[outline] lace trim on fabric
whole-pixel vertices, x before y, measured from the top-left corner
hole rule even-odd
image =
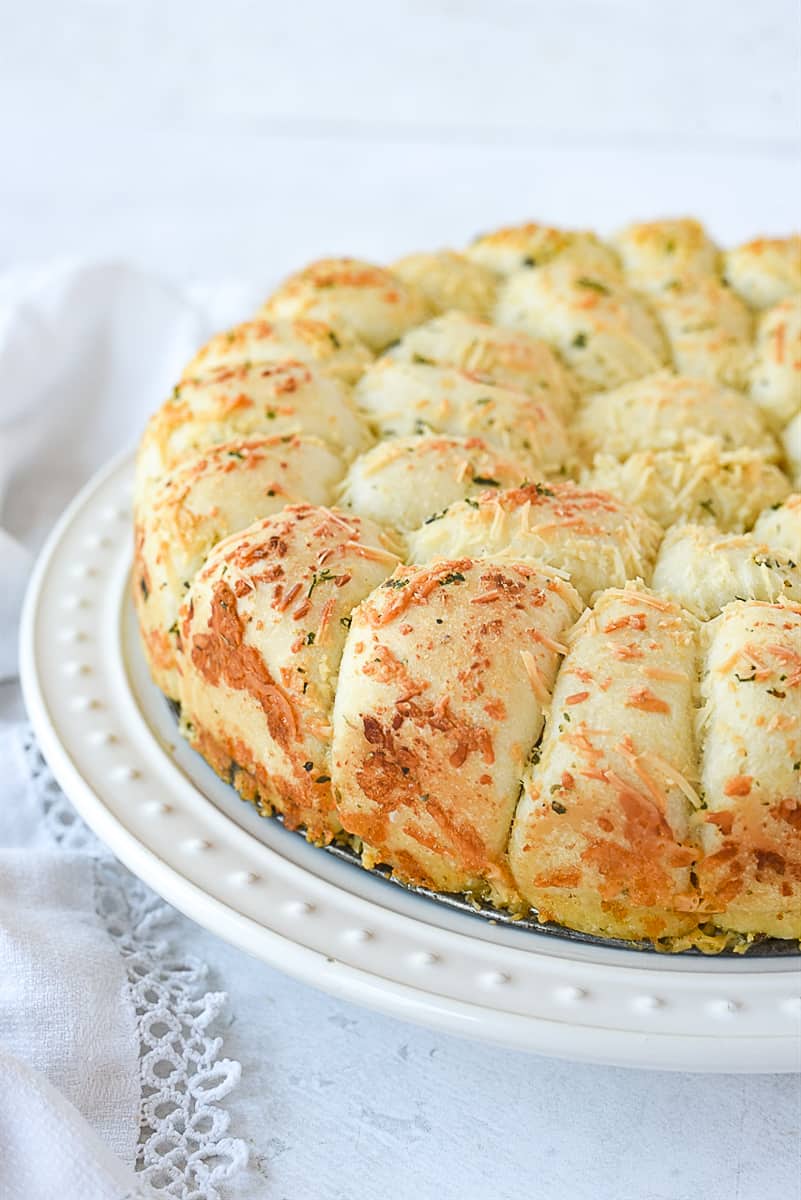
[[[23,748],[29,772],[49,832],[57,846],[90,854],[95,861],[95,892],[97,911],[124,961],[139,1034],[141,1086],[140,1129],[136,1168],[141,1174],[144,1196],[153,1195],[181,1200],[221,1200],[220,1186],[234,1178],[247,1164],[247,1147],[243,1140],[228,1136],[230,1117],[219,1105],[238,1083],[242,1065],[221,1056],[222,1039],[209,1032],[227,1005],[226,993],[207,991],[208,968],[196,958],[174,958],[164,931],[174,916],[172,909],[112,858],[76,812],[50,772],[30,731],[25,731]]]

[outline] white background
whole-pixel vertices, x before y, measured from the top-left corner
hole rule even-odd
[[[292,0],[289,4],[173,0],[29,0],[22,5],[2,0],[0,30],[0,269],[60,257],[124,259],[182,282],[240,280],[267,291],[282,272],[321,252],[348,252],[381,259],[424,245],[459,244],[482,228],[531,217],[611,228],[629,218],[695,211],[723,241],[791,228],[801,211],[799,8],[797,0],[549,0],[414,0],[389,6],[378,0]],[[474,1200],[779,1200],[801,1197],[798,1084],[792,1078],[675,1076],[571,1065],[498,1051],[421,1031],[327,1000],[184,924],[184,941],[210,960],[233,999],[225,1050],[244,1063],[244,1080],[233,1101],[234,1132],[249,1138],[254,1148],[250,1176],[234,1194],[268,1200]]]

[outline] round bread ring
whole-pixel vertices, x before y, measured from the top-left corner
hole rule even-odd
[[[135,599],[152,675],[181,706],[182,728],[196,748],[249,799],[317,842],[348,841],[368,867],[386,862],[397,879],[547,918],[601,937],[651,938],[662,948],[743,949],[761,935],[796,936],[801,870],[801,729],[799,658],[801,511],[790,488],[801,484],[801,238],[763,239],[721,254],[698,223],[680,218],[631,226],[609,244],[591,233],[527,224],[482,236],[467,251],[409,254],[394,270],[347,258],[320,260],[288,279],[254,318],[209,341],[144,433],[137,469]]]

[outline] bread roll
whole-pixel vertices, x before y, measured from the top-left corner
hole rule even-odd
[[[216,543],[252,523],[301,499],[316,504],[329,504],[344,473],[344,462],[317,437],[295,436],[241,439],[215,446],[181,463],[166,480],[146,494],[137,514],[133,583],[133,591],[146,653],[154,680],[169,697],[177,698],[179,690],[175,657],[179,641],[178,612],[195,575]]]
[[[427,301],[420,291],[388,270],[353,258],[326,258],[312,263],[287,279],[266,301],[259,314],[269,320],[309,318],[325,322],[338,332],[342,330],[353,334],[375,352],[379,352],[402,335],[411,326],[418,324],[431,314]]]
[[[697,901],[690,874],[698,853],[691,840],[690,819],[697,796],[697,763],[693,724],[697,645],[696,622],[678,606],[634,587],[604,592],[572,632],[569,651],[558,676],[543,739],[527,770],[510,840],[509,859],[518,889],[543,920],[553,920],[579,930],[624,938],[678,936],[695,928]]]
[[[555,473],[563,469],[571,456],[567,434],[562,422],[547,402],[513,389],[483,382],[453,368],[379,360],[364,374],[355,391],[355,400],[361,414],[378,436],[384,439],[431,433],[482,438],[497,449],[520,460],[539,475]]]
[[[779,302],[789,295],[801,291],[801,236],[793,235],[785,238],[759,238],[729,251],[724,254],[724,277],[733,290],[754,309],[767,308]]]
[[[535,398],[544,399],[563,420],[569,419],[575,404],[576,387],[569,373],[546,343],[518,330],[504,329],[457,312],[449,312],[411,330],[387,354],[394,361],[457,368],[479,378],[525,392]]]
[[[147,424],[137,455],[136,499],[161,480],[184,459],[212,446],[235,438],[263,434],[287,436],[304,433],[321,438],[335,450],[349,458],[367,448],[372,439],[353,406],[347,386],[302,364],[287,362],[264,366],[244,366],[216,371],[204,378],[183,381]]]
[[[745,303],[716,277],[687,274],[670,278],[662,288],[649,291],[649,298],[665,332],[676,371],[682,374],[712,380],[729,386],[740,387],[746,384],[752,333],[752,316]]]
[[[774,505],[762,512],[755,523],[753,530],[754,536],[772,547],[786,551],[796,563],[801,563],[801,493],[794,493],[786,497],[783,503]]]
[[[490,489],[511,487],[522,482],[527,472],[525,465],[495,450],[481,438],[464,438],[429,435],[418,437],[397,438],[381,443],[354,461],[344,481],[339,501],[342,507],[404,531],[440,519],[449,505],[463,498],[479,495]]]
[[[690,524],[669,529],[660,548],[653,575],[653,586],[655,590],[678,601],[688,610],[705,621],[717,616],[725,605],[738,598],[771,601],[783,599],[801,602],[801,568],[797,560],[781,549],[775,548],[751,534],[723,534],[713,527]]]
[[[613,276],[620,275],[620,265],[613,248],[603,243],[594,233],[559,229],[534,223],[528,223],[517,226],[502,228],[488,234],[479,235],[465,251],[469,257],[503,276],[522,270],[535,270],[557,258],[574,261],[583,268]]]
[[[391,573],[398,561],[391,538],[376,525],[353,515],[310,505],[292,505],[219,543],[195,578],[180,613],[180,699],[183,730],[219,774],[264,812],[279,811],[289,828],[304,827],[310,840],[327,842],[340,827],[335,815],[331,783],[331,715],[341,655],[353,607]]]
[[[763,312],[757,324],[755,350],[749,376],[749,395],[762,412],[764,418],[771,428],[778,431],[801,412],[801,296],[791,296]]]
[[[487,491],[477,499],[452,504],[439,519],[426,523],[408,536],[409,554],[415,562],[429,562],[437,559],[499,554],[521,560],[535,559],[565,572],[585,602],[611,582],[621,587],[628,579],[649,579],[662,530],[640,510],[605,493],[583,490],[570,483],[533,483],[508,491]]]
[[[580,404],[571,428],[577,450],[587,461],[600,452],[622,460],[639,451],[680,449],[713,437],[722,450],[729,451],[745,447],[758,451],[768,462],[779,459],[779,447],[766,429],[758,409],[742,394],[703,380],[689,378],[663,371],[612,390],[586,396]]]
[[[801,938],[801,722],[801,606],[733,602],[710,627],[702,688],[704,706],[700,714],[702,753],[701,783],[706,807],[695,818],[704,855],[696,868],[705,910],[720,926],[747,934],[766,933],[775,937]]]
[[[715,525],[723,531],[741,532],[749,528],[763,509],[784,499],[790,490],[790,482],[779,469],[754,450],[721,451],[715,440],[697,442],[680,451],[646,451],[635,453],[622,462],[608,455],[596,455],[590,469],[581,473],[584,486],[606,490],[638,506],[665,528],[677,522],[686,521]]]
[[[681,218],[631,224],[614,236],[613,243],[620,256],[628,278],[639,288],[645,291],[659,289],[667,282],[677,277],[692,274],[696,276],[715,274],[718,266],[720,252],[699,221],[687,218]]]
[[[544,566],[491,559],[464,559],[442,561],[431,567],[401,567],[355,611],[343,656],[334,714],[332,772],[342,826],[363,839],[366,864],[385,863],[404,882],[449,891],[464,891],[513,906],[517,898],[506,860],[506,846],[525,761],[539,735],[564,636],[581,607],[574,589]]]
[[[598,272],[593,273],[570,260],[559,259],[535,271],[516,271],[500,289],[494,317],[500,325],[523,330],[551,344],[570,366],[582,386],[588,389],[612,388],[654,372],[668,361],[668,354],[658,322],[644,300],[623,283]]]
[[[477,317],[488,316],[494,304],[497,284],[497,275],[487,267],[453,251],[441,251],[437,253],[418,253],[407,256],[395,262],[392,267],[393,273],[423,294],[433,312],[443,313],[455,310]]]

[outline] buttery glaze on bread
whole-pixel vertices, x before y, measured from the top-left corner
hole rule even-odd
[[[157,685],[180,705],[183,734],[243,797],[320,843],[346,838],[369,867],[383,863],[398,881],[468,896],[599,936],[649,940],[665,950],[744,948],[761,935],[801,940],[801,368],[801,238],[768,238],[723,251],[697,221],[679,218],[631,225],[611,239],[532,223],[479,236],[468,248],[407,255],[388,268],[346,258],[313,262],[279,287],[255,316],[202,347],[143,435],[137,466],[133,591],[146,656]]]

